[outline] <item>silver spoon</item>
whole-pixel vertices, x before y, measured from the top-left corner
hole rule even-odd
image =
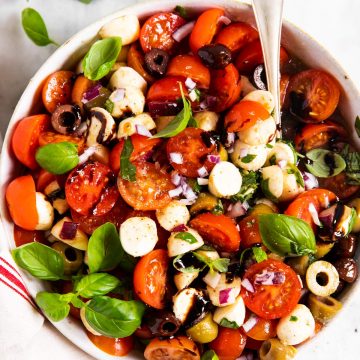
[[[282,26],[283,4],[284,0],[252,0],[254,12],[262,46],[267,79],[268,89],[272,94],[275,102],[274,118],[279,130],[281,124],[280,101],[280,70],[279,66],[280,58],[280,52],[281,30]],[[281,133],[279,133],[277,137],[281,137]]]

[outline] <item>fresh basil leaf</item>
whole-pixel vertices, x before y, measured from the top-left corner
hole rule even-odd
[[[109,99],[107,99],[104,104],[105,109],[106,109],[111,115],[114,109],[114,102]]]
[[[210,264],[210,269],[215,270],[222,273],[228,271],[228,266],[230,262],[230,259],[226,258],[220,258],[218,259],[212,260]]]
[[[231,197],[231,201],[235,202],[240,201],[240,202],[249,201],[254,195],[259,186],[259,174],[253,171],[243,171],[242,173],[241,171],[242,179],[242,183],[240,191],[235,195]]]
[[[201,357],[201,360],[219,360],[219,358],[216,353],[212,350],[210,350],[206,351]]]
[[[134,148],[131,140],[128,136],[124,143],[124,146],[121,153],[120,162],[120,176],[125,180],[132,181],[130,182],[135,182],[136,180],[136,166],[131,163],[130,158]]]
[[[192,115],[187,125],[187,127],[191,127],[198,128],[198,124],[196,120]]]
[[[276,165],[276,155],[275,154],[273,155],[269,158],[269,161],[270,165]]]
[[[340,154],[344,159],[346,163],[346,171],[348,172],[355,173],[360,171],[360,153],[358,152],[350,152],[350,145],[346,144]]]
[[[178,271],[184,273],[190,273],[202,271],[206,266],[206,265],[201,266],[200,268],[193,265],[186,267],[185,264],[191,263],[196,264],[196,258],[193,253],[188,253],[184,254],[181,254],[177,256],[173,259],[173,267]],[[193,260],[192,262],[190,258],[189,261],[183,262],[182,259],[183,256],[186,256],[193,257],[194,262]]]
[[[77,294],[85,298],[89,299],[95,297],[93,296],[105,295],[117,287],[121,284],[120,280],[114,276],[106,273],[95,273],[84,276],[76,285],[75,290]]]
[[[105,336],[116,338],[121,338],[129,336],[134,333],[137,328],[141,325],[141,321],[145,310],[145,305],[138,301],[125,301],[104,296],[97,296],[88,303],[85,308],[85,317],[90,326],[96,331]]]
[[[75,307],[80,309],[85,306],[85,303],[76,296],[73,296],[72,300],[71,298],[71,304]]]
[[[63,279],[64,275],[64,262],[62,256],[55,250],[47,246],[37,242],[33,242],[21,246],[13,250],[12,251],[12,255],[17,265],[26,270],[34,277],[45,280],[54,280],[52,281]]]
[[[358,136],[360,137],[360,118],[358,115],[355,120],[355,129]]]
[[[251,162],[258,156],[254,154],[249,154],[245,156],[240,158],[241,162],[242,162],[246,164]]]
[[[312,162],[308,164],[305,164],[309,172],[318,177],[325,178],[335,176],[342,172],[346,167],[346,163],[344,159],[340,155],[325,149],[314,149],[306,153],[306,157]]]
[[[289,320],[293,322],[295,322],[299,319],[298,318],[297,316],[290,316],[290,319]]]
[[[189,17],[187,11],[183,6],[177,5],[174,10],[174,12],[175,12],[185,19],[188,19]]]
[[[180,232],[174,236],[176,237],[174,238],[180,239],[187,242],[187,243],[192,244],[196,243],[198,242],[196,238],[191,233],[187,232]]]
[[[347,172],[346,175],[346,183],[350,185],[360,185],[360,173],[355,173]]]
[[[45,46],[51,44],[55,44],[53,45],[60,46],[56,42],[49,38],[47,29],[43,19],[39,13],[35,9],[31,8],[25,8],[22,12],[22,26],[24,30],[27,35],[36,45],[41,46]]]
[[[104,77],[109,73],[113,66],[121,50],[122,42],[120,37],[109,37],[97,41],[93,44],[88,52],[85,56],[82,63],[85,77],[91,80],[98,80]]]
[[[352,230],[355,224],[357,217],[357,210],[356,212],[355,208],[351,208],[351,211],[349,224],[348,231],[346,235],[348,235]]]
[[[267,255],[265,251],[260,247],[253,247],[252,249],[255,260],[259,263],[263,261],[267,260]]]
[[[79,162],[79,158],[77,148],[75,144],[68,142],[60,142],[58,143],[52,143],[39,147],[36,153],[35,157],[38,164],[44,169],[53,174],[59,175],[64,174],[71,170],[77,166]]]
[[[304,180],[300,171],[296,166],[292,164],[288,164],[288,169],[287,167],[288,174],[294,174],[296,179],[297,184],[301,186],[301,187],[305,187],[305,185]]]
[[[304,221],[295,217],[279,214],[262,214],[258,216],[259,222],[259,227],[260,233],[263,243],[270,251],[282,256],[296,256],[312,254],[316,252],[316,243],[314,234],[310,226]]]
[[[165,128],[158,133],[152,136],[152,138],[159,138],[164,137],[166,138],[175,136],[184,130],[187,126],[192,116],[191,103],[185,97],[183,91],[181,83],[179,83],[183,104],[183,108],[169,123]]]
[[[225,318],[224,318],[220,321],[219,325],[223,327],[235,329],[239,328],[239,325],[234,321],[230,321]]]
[[[61,294],[45,292],[39,292],[36,296],[36,303],[47,317],[51,320],[55,322],[60,321],[67,317],[69,313],[70,309],[70,305],[69,304],[70,300],[65,296]]]

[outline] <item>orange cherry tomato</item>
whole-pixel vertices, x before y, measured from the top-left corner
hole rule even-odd
[[[68,176],[65,186],[65,194],[67,202],[71,208],[82,215],[92,215],[97,216],[104,215],[112,209],[118,199],[119,195],[116,185],[116,178],[111,169],[107,166],[98,162],[88,162],[76,167]]]
[[[225,116],[224,125],[228,132],[237,132],[242,131],[248,129],[253,126],[256,122],[260,120],[264,120],[268,119],[270,115],[268,111],[259,103],[254,101],[243,100],[233,106],[230,110]]]
[[[302,102],[306,103],[306,109],[302,109],[300,116],[307,120],[318,122],[328,119],[334,112],[338,104],[340,96],[340,87],[336,79],[331,75],[324,71],[311,69],[312,70],[306,70],[296,74],[291,77],[287,93],[291,101],[292,94],[296,94]]]
[[[11,217],[14,223],[20,227],[27,230],[35,230],[39,219],[36,206],[36,192],[35,183],[31,175],[27,175],[16,178],[9,183],[6,190],[6,200]]]
[[[161,143],[161,139],[155,138],[150,138],[137,134],[130,136],[133,147],[133,151],[129,159],[132,161],[138,160],[145,155],[150,151],[156,146]],[[110,154],[110,166],[112,170],[116,173],[118,173],[120,169],[120,158],[123,148],[124,144],[124,140],[122,138],[119,143],[115,145]]]
[[[197,55],[198,50],[203,46],[207,45],[211,43],[215,35],[218,31],[221,25],[219,20],[224,14],[224,9],[210,9],[205,11],[199,16],[191,33],[189,41],[191,50],[193,54]]]
[[[216,96],[217,102],[213,110],[217,112],[223,111],[231,107],[235,103],[239,100],[241,91],[241,78],[238,71],[233,64],[229,64],[226,68],[217,70],[211,70],[211,80],[210,91],[212,95]]]
[[[360,186],[356,185],[351,185],[347,183],[347,177],[345,172],[343,172],[335,176],[327,178],[319,178],[319,182],[320,186],[329,190],[335,193],[341,200],[346,199],[352,196],[358,192],[360,188]]]
[[[207,160],[207,155],[213,154],[217,154],[216,145],[214,144],[205,144],[203,137],[206,132],[198,128],[193,128],[189,127],[175,136],[169,139],[166,150],[170,164],[181,174],[188,177],[195,178],[199,176],[198,171],[203,166],[207,169],[208,173],[216,165]],[[171,154],[176,153],[181,154],[182,160],[181,164],[175,163],[171,160]]]
[[[170,175],[163,169],[159,169],[152,163],[141,161],[136,161],[132,163],[136,166],[136,181],[132,182],[121,178],[121,176],[118,177],[118,188],[121,195],[126,202],[136,210],[155,210],[168,204],[171,200],[169,195],[169,191],[175,188],[171,181]]]
[[[255,340],[262,341],[263,341],[267,340],[276,336],[276,330],[278,321],[276,320],[272,320],[264,319],[258,316],[256,324],[247,332],[246,333],[247,336]]]
[[[137,296],[148,305],[157,309],[163,309],[166,304],[166,294],[168,277],[167,273],[169,260],[167,250],[163,249],[158,249],[153,251],[142,257],[135,267],[133,276],[134,290]]]
[[[56,176],[55,175],[50,173],[43,169],[40,169],[40,170],[36,179],[36,190],[40,192],[43,192],[46,187],[53,181],[56,180]]]
[[[145,64],[144,55],[140,47],[140,46],[139,42],[134,42],[130,47],[129,51],[127,55],[127,63],[129,67],[131,67],[143,77],[147,82],[151,84],[155,81],[154,77],[150,75],[146,69]]]
[[[186,23],[185,19],[178,15],[173,13],[167,12],[162,12],[164,13],[159,13],[152,16],[147,19],[141,29],[140,34],[140,43],[142,48],[145,53],[149,51],[154,48],[160,49],[171,53],[176,44],[176,42],[172,36],[175,31],[179,28]]]
[[[249,280],[254,288],[254,292],[250,292],[244,288],[241,289],[241,295],[247,308],[248,308],[257,315],[268,320],[280,318],[290,313],[298,303],[301,295],[301,285],[297,275],[291,267],[280,261],[269,259],[258,263],[254,264],[247,269],[243,278]],[[256,277],[264,272],[269,272],[278,273],[282,276],[284,281],[282,283],[271,285],[264,285],[255,283]]]
[[[45,244],[47,243],[44,232],[39,230],[26,230],[16,225],[14,227],[14,238],[16,246],[18,247],[25,244],[33,242],[39,242]]]
[[[232,219],[224,215],[215,215],[211,213],[205,213],[198,215],[190,221],[191,227],[198,231],[199,233],[204,239],[206,241],[221,251],[230,252],[234,252],[239,250],[240,242],[240,235],[237,229],[235,224]]]
[[[222,29],[217,36],[214,43],[219,43],[224,45],[228,47],[232,53],[239,51],[243,46],[259,38],[259,35],[256,29],[244,22],[234,22]]]
[[[147,94],[147,102],[156,101],[176,101],[181,98],[180,83],[181,85],[185,96],[189,95],[188,94],[187,88],[185,84],[185,78],[178,76],[167,76],[153,83],[149,90]]]
[[[192,340],[187,337],[183,336],[177,336],[172,338],[166,339],[162,339],[156,338],[150,341],[145,350],[144,354],[145,360],[158,360],[162,359],[171,360],[177,360],[181,359],[188,360],[200,360],[200,354],[197,346]]]
[[[243,249],[248,248],[258,244],[262,244],[262,239],[260,233],[258,221],[258,216],[256,215],[249,215],[242,219],[239,224],[240,228],[241,246]]]
[[[303,127],[300,132],[298,132],[295,138],[295,146],[297,151],[305,153],[313,149],[326,147],[330,141],[337,139],[346,139],[347,135],[346,131],[341,125],[331,121],[327,121],[317,124],[308,124]]]
[[[39,115],[35,115],[27,117],[21,120],[16,127],[14,132],[12,138],[11,142],[12,148],[16,157],[20,162],[28,167],[33,170],[39,167],[35,159],[35,155],[36,151],[39,146],[39,137],[43,131],[45,131],[50,125],[50,116],[43,114]]]
[[[337,200],[337,198],[336,194],[329,190],[320,188],[315,188],[317,189],[312,189],[304,192],[298,195],[297,198],[301,199],[302,198],[309,197],[315,200],[316,199],[321,207],[323,208],[327,208],[331,203]]]
[[[262,48],[260,40],[255,40],[242,48],[237,58],[236,59],[235,64],[237,68],[241,74],[248,74],[252,72],[255,68],[257,66],[264,63]],[[289,59],[289,57],[285,49],[282,46],[280,49],[280,66],[285,64]]]
[[[76,79],[73,86],[71,94],[71,100],[72,102],[80,107],[80,109],[83,109],[83,105],[82,101],[81,101],[85,92],[87,91],[96,84],[96,82],[89,79],[82,75],[79,75]]]
[[[214,350],[220,360],[234,360],[241,356],[246,344],[247,339],[246,335],[242,329],[234,329],[222,327],[220,325],[218,335],[209,345],[210,349]]]
[[[132,350],[134,346],[134,341],[132,336],[127,337],[123,338],[112,338],[100,335],[100,336],[95,335],[87,331],[87,335],[88,337],[94,345],[103,351],[113,356],[124,356],[128,354]]]
[[[209,89],[210,83],[210,72],[208,68],[203,64],[199,58],[192,55],[185,54],[183,55],[179,55],[171,59],[168,66],[166,76],[181,76],[186,78],[190,78],[197,83],[199,88]]]
[[[57,133],[53,131],[43,131],[39,136],[39,145],[42,146],[53,143],[66,142],[70,142],[75,144],[78,148],[78,153],[82,153],[85,147],[85,138],[71,135],[65,135]]]
[[[49,75],[45,82],[42,92],[42,98],[44,105],[48,112],[53,113],[58,106],[67,104],[71,102],[71,97],[74,75],[75,74],[71,71],[60,70]]]

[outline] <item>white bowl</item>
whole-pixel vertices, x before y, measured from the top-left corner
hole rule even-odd
[[[14,127],[19,120],[28,115],[34,113],[33,105],[40,96],[40,89],[43,81],[48,75],[56,70],[73,67],[85,53],[96,36],[101,26],[116,17],[127,14],[135,14],[141,18],[145,18],[153,13],[172,10],[178,4],[189,7],[199,12],[212,7],[223,7],[226,11],[226,15],[233,20],[240,20],[256,25],[251,7],[234,0],[209,0],[203,5],[192,0],[162,0],[164,1],[148,2],[125,8],[88,26],[62,45],[41,67],[30,81],[18,103],[9,124],[5,137],[2,150],[0,168],[0,185],[2,193],[0,205],[0,214],[4,227],[7,243],[0,243],[0,248],[14,248],[13,225],[6,208],[5,197],[5,189],[10,180],[14,178],[21,168],[15,160],[11,150],[10,141]],[[346,122],[345,126],[351,131],[351,141],[359,145],[359,140],[354,131],[354,122],[356,117],[360,112],[360,95],[354,85],[345,72],[329,53],[311,37],[295,26],[285,21],[283,28],[282,42],[289,52],[299,58],[310,67],[324,69],[336,77],[342,87],[341,100],[339,106],[341,112]],[[62,334],[79,347],[97,359],[107,360],[115,358],[106,354],[93,345],[87,336],[81,324],[71,318],[53,324]],[[312,340],[301,346],[297,359],[308,359],[323,358],[318,350],[329,344],[328,338],[339,338],[341,330],[337,325],[341,323],[341,315],[335,318],[331,323]],[[28,288],[33,297],[39,291],[46,289],[47,284],[29,276],[26,272],[22,272]],[[343,312],[348,308],[351,301],[360,291],[360,280],[343,294],[344,307]],[[134,351],[123,359],[143,359],[142,353]]]

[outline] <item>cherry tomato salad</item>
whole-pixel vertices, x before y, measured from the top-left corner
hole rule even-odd
[[[37,293],[36,303],[50,320],[59,321],[70,315],[81,320],[91,341],[102,350],[116,356],[126,355],[134,346],[144,349],[144,359],[234,360],[239,359],[283,360],[295,358],[296,347],[314,336],[342,307],[338,294],[357,279],[358,269],[354,257],[360,224],[360,200],[357,196],[360,184],[360,155],[347,140],[348,136],[337,108],[340,96],[340,86],[332,75],[320,69],[308,69],[281,46],[281,88],[282,128],[273,119],[274,100],[267,87],[259,33],[247,23],[230,21],[222,8],[209,9],[196,16],[178,5],[172,12],[158,13],[140,21],[134,14],[119,17],[104,25],[99,32],[99,40],[94,42],[76,69],[56,71],[47,77],[42,88],[42,112],[19,120],[12,135],[12,151],[23,167],[23,173],[8,184],[6,194],[8,209],[15,226],[14,234],[17,248],[12,251],[16,263],[36,278],[51,281],[52,291]],[[354,128],[360,134],[360,121],[357,117]]]

